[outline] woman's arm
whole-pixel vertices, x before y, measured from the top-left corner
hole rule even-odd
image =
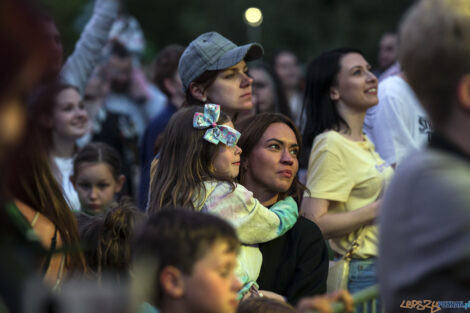
[[[75,86],[80,89],[80,93],[84,94],[85,85],[95,66],[98,62],[101,56],[100,52],[107,42],[109,32],[118,15],[120,2],[115,0],[99,0],[95,2],[92,16],[82,32],[73,52],[67,59],[61,70],[60,77],[61,81]]]
[[[48,283],[53,287],[56,287],[60,285],[63,279],[64,275],[66,271],[65,267],[66,257],[63,253],[54,253],[51,259],[48,267],[44,277],[44,280]],[[57,231],[56,244],[55,249],[59,249],[63,247],[62,241],[59,233]],[[49,243],[49,248],[51,248]]]
[[[324,199],[304,197],[301,206],[301,215],[314,222],[318,225],[322,232],[325,239],[329,239],[344,236],[356,230],[362,226],[373,223],[377,216],[381,201],[379,200],[360,208],[349,212],[339,213],[329,213],[328,211],[331,201]]]
[[[56,227],[48,218],[41,214],[40,214],[33,228],[45,249],[51,249],[52,238],[56,232]],[[44,280],[54,287],[58,281],[60,281],[62,275],[65,269],[62,269],[64,260],[64,253],[55,253],[52,257],[44,276]],[[14,201],[20,211],[30,223],[33,219],[36,213],[36,211],[26,204],[18,200]],[[59,233],[57,231],[56,248],[57,249],[62,247],[62,241]]]

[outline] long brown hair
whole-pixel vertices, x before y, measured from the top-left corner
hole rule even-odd
[[[131,261],[131,241],[135,228],[146,219],[146,215],[140,212],[131,201],[129,197],[123,197],[119,203],[113,203],[106,214],[94,216],[88,221],[80,226],[80,232],[81,238],[86,246],[85,255],[90,269],[96,272],[100,279],[103,272],[115,271],[117,282],[126,277],[128,272]]]
[[[190,208],[194,209],[193,198],[195,195],[200,199],[204,199],[204,190],[202,190],[203,194],[195,194],[203,188],[202,182],[213,179],[218,180],[227,180],[217,176],[213,170],[213,161],[217,152],[218,146],[203,139],[206,129],[197,129],[193,127],[193,117],[196,112],[203,112],[203,108],[198,106],[191,106],[180,110],[172,116],[164,132],[162,146],[160,150],[159,161],[157,168],[151,180],[149,212],[154,212],[158,211],[162,208],[170,206]],[[226,114],[221,111],[217,125],[229,122],[230,118]]]
[[[76,220],[68,204],[63,195],[61,187],[53,176],[49,160],[47,145],[48,139],[44,137],[40,130],[41,121],[35,113],[31,109],[28,113],[26,133],[23,140],[17,148],[10,152],[7,161],[8,166],[5,166],[5,175],[7,184],[6,188],[9,196],[20,200],[49,219],[56,227],[60,235],[64,247],[71,249],[67,254],[66,263],[67,269],[72,270],[86,271],[86,264],[82,252],[78,251],[79,241],[78,228]]]
[[[241,156],[241,162],[247,159],[269,126],[274,123],[282,123],[291,128],[295,135],[295,136],[300,149],[302,146],[302,139],[299,131],[292,120],[288,117],[282,114],[276,113],[261,113],[244,120],[237,124],[237,128],[242,134],[238,143],[243,152]],[[301,199],[302,195],[306,188],[298,179],[298,173],[297,173],[288,191],[279,194],[279,201],[291,195],[298,203]],[[239,182],[243,185],[246,170],[241,165],[239,175]],[[303,151],[299,150],[299,157]]]

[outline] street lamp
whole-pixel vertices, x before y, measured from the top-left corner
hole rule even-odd
[[[263,15],[260,9],[255,7],[251,7],[247,9],[246,10],[243,17],[246,24],[248,25],[247,30],[248,39],[251,41],[255,41],[259,42],[261,38],[261,27],[260,27],[263,21]]]
[[[261,10],[255,7],[250,7],[245,11],[244,16],[245,22],[249,25],[253,27],[257,27],[260,26],[263,20],[263,16]]]

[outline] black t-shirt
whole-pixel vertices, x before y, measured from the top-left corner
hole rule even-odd
[[[272,291],[285,296],[288,302],[295,305],[300,298],[325,293],[329,262],[327,246],[320,230],[317,225],[304,217],[300,217],[294,226],[282,236],[266,243],[258,244],[263,257],[263,261],[259,277],[257,281],[261,289]]]

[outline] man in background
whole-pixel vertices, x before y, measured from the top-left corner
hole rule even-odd
[[[382,294],[387,312],[403,312],[403,308],[412,308],[406,305],[416,300],[447,301],[454,300],[466,302],[470,293],[470,111],[470,22],[470,0],[421,0],[408,11],[400,27],[400,47],[399,58],[407,79],[433,123],[434,130],[429,147],[414,154],[400,165],[385,195],[380,217],[379,264],[379,275]],[[438,307],[446,308],[446,303],[442,304]]]

